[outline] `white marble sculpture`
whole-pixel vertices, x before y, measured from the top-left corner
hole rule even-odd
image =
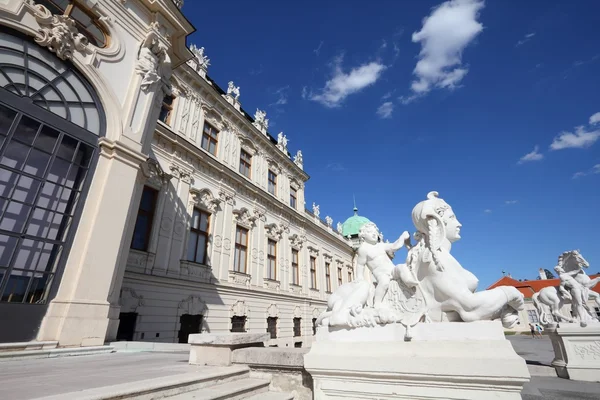
[[[210,64],[210,60],[204,53],[205,50],[203,46],[199,48],[195,45],[193,43],[190,47],[190,51],[194,54],[196,61],[197,65],[197,69],[203,69],[205,72]]]
[[[343,234],[343,227],[341,223],[342,222],[338,222],[336,228],[336,229],[339,234]]]
[[[171,60],[168,54],[166,47],[159,42],[158,23],[153,23],[150,28],[139,49],[138,54],[138,59],[135,66],[135,71],[142,76],[141,88],[147,91],[151,90],[159,82],[161,82],[161,88],[166,96],[171,93],[171,86],[170,79],[172,74],[171,65]]]
[[[303,156],[301,150],[298,150],[295,156],[294,157],[294,162],[299,168],[303,169]]]
[[[254,117],[254,124],[257,128],[263,132],[263,133],[267,131],[269,123],[269,121],[266,117],[266,112],[261,110],[257,109],[255,114]]]
[[[327,216],[326,215],[325,220],[329,229],[331,229],[333,223],[333,219],[329,216]]]
[[[398,322],[407,328],[406,336],[410,337],[409,328],[420,322],[453,322],[501,319],[503,325],[508,328],[518,323],[518,311],[524,308],[523,295],[514,287],[503,286],[490,290],[475,292],[478,282],[477,278],[463,267],[451,254],[451,244],[460,239],[460,224],[450,206],[434,192],[430,192],[425,200],[417,204],[412,211],[412,218],[417,231],[414,236],[417,242],[414,246],[410,243],[410,235],[405,231],[394,243],[383,243],[375,223],[367,223],[360,230],[359,237],[362,241],[357,251],[357,271],[355,281],[343,285],[330,297],[327,310],[318,318],[318,323],[325,326],[357,327]],[[393,265],[390,256],[404,246],[409,249],[406,264]],[[374,283],[363,279],[365,267],[370,270]]]
[[[287,153],[287,147],[288,141],[287,137],[282,133],[284,132],[279,132],[277,140],[277,146],[282,152]]]
[[[34,14],[40,28],[35,37],[35,41],[42,46],[46,47],[60,58],[64,60],[68,59],[72,59],[74,50],[85,52],[88,47],[88,39],[78,31],[77,27],[74,20],[68,16],[62,15],[53,15],[47,8],[40,4],[35,4]]]
[[[312,207],[312,208],[314,216],[317,218],[319,218],[320,214],[320,206],[315,204],[314,201]]]
[[[227,95],[231,96],[232,97],[236,100],[238,100],[240,95],[240,87],[237,87],[235,86],[233,81],[230,81],[228,84]]]
[[[584,268],[588,268],[589,264],[582,256],[578,250],[563,252],[558,259],[558,264],[555,269],[561,281],[559,287],[546,287],[533,295],[532,299],[540,317],[540,322],[545,325],[552,325],[555,321],[578,322],[581,326],[585,326],[589,323],[597,320],[587,305],[587,300],[591,298],[600,306],[600,294],[590,289],[600,283],[600,277],[592,279],[585,273]],[[573,316],[566,316],[560,311],[564,304],[570,304]]]

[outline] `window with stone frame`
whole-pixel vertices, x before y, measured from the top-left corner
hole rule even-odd
[[[148,251],[153,222],[158,194],[158,191],[148,186],[144,186],[137,215],[132,241],[130,247],[133,249],[143,251]]]
[[[202,139],[201,143],[201,147],[208,152],[216,156],[217,154],[218,136],[219,132],[217,129],[207,122],[205,122],[204,125]]]
[[[326,291],[330,293],[331,293],[332,290],[331,285],[330,262],[326,262],[325,264],[325,268],[326,286]]]
[[[106,47],[109,41],[109,37],[100,21],[100,17],[94,15],[84,4],[86,2],[79,0],[35,0],[35,4],[40,4],[46,7],[52,14],[59,15],[64,15],[69,17],[74,20],[78,32],[86,37],[89,43],[100,48]]]
[[[529,322],[533,323],[537,323],[541,322],[539,320],[538,314],[536,310],[527,310],[527,311]]]
[[[312,318],[312,323],[313,335],[316,335],[317,327],[317,323],[316,325],[317,319],[318,318]]]
[[[234,261],[234,271],[244,273],[246,273],[247,261],[248,234],[250,232],[245,228],[238,225],[236,228],[235,242]]]
[[[317,274],[316,257],[311,256],[310,259],[310,269],[311,285],[311,289],[317,289]]]
[[[231,332],[236,332],[241,333],[246,332],[245,326],[247,318],[246,316],[234,316],[232,317],[231,318]]]
[[[270,333],[270,338],[272,339],[276,339],[277,337],[277,317],[267,317],[267,333]]]
[[[338,267],[337,275],[338,279],[338,286],[341,286],[343,284],[343,280],[342,275],[343,277],[342,267]]]
[[[294,337],[298,337],[302,335],[301,328],[301,318],[299,317],[294,317],[293,320],[293,331]]]
[[[290,187],[290,207],[293,207],[291,208],[296,209],[297,205],[297,189],[293,187]]]
[[[252,156],[246,151],[242,149],[240,153],[240,159],[239,172],[243,175],[250,179],[251,177],[251,162]]]
[[[292,269],[291,267],[292,275],[292,284],[297,285],[299,285],[299,254],[298,250],[294,249],[292,249],[292,263],[291,261]]]
[[[170,121],[172,114],[174,106],[174,101],[175,97],[172,95],[166,95],[168,96],[164,96],[161,108],[158,119],[168,125],[170,125]]]
[[[194,207],[191,221],[188,248],[188,260],[198,263],[206,264],[207,258],[207,251],[209,231],[210,214],[205,211],[195,208]]]
[[[277,259],[276,254],[277,246],[277,242],[271,239],[268,239],[267,265],[267,279],[276,280],[277,278],[276,267]]]
[[[268,170],[268,192],[274,195],[276,195],[277,183],[277,174],[271,170]]]

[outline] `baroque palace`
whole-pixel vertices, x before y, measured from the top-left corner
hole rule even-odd
[[[330,216],[321,221],[319,207],[313,204],[312,212],[305,209],[305,186],[309,177],[304,171],[301,151],[291,155],[283,132],[275,139],[268,131],[266,112],[257,109],[252,117],[241,108],[240,89],[230,81],[225,91],[207,75],[209,63],[203,49],[186,43],[186,37],[195,30],[181,12],[182,0],[0,0],[0,342],[55,341],[61,346],[93,346],[116,340],[186,342],[190,332],[271,332],[270,346],[311,346],[315,318],[326,308],[328,294],[340,285],[353,279],[353,241],[365,219],[356,215],[334,228]]]

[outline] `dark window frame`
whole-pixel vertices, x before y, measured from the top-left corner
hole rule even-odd
[[[329,262],[325,262],[325,267],[326,287],[326,291],[329,293],[333,292],[332,291],[330,267],[331,266]]]
[[[310,269],[311,285],[311,289],[315,289],[316,290],[318,289],[317,280],[317,261],[316,257],[311,256],[310,259]]]
[[[292,261],[291,266],[292,264],[291,272],[292,270],[292,284],[296,285],[300,285],[299,274],[299,251],[296,249],[292,249]]]
[[[175,100],[175,96],[171,94],[172,95],[167,95],[163,97],[161,108],[158,119],[159,120],[168,125],[170,125],[171,118],[173,113]]]
[[[302,318],[298,317],[294,317],[293,320],[293,336],[296,337],[301,337],[302,335]]]
[[[277,322],[278,318],[276,317],[267,317],[267,333],[270,333],[270,338],[272,339],[276,339],[277,337]]]
[[[245,274],[247,270],[248,255],[248,251],[249,229],[239,225],[236,225],[235,241],[234,256],[234,263],[233,270],[236,272],[243,273]],[[238,254],[239,252],[241,255],[242,251],[244,254],[244,261],[243,270],[241,270],[240,265],[240,260]],[[245,231],[245,243],[238,242],[238,235],[241,240],[241,233]]]
[[[277,174],[269,168],[268,173],[268,192],[276,197],[277,193]]]
[[[205,121],[203,127],[201,143],[201,148],[214,156],[217,156],[218,148],[218,141],[219,141],[218,137],[220,132],[212,125]],[[214,141],[214,152],[210,152],[211,145]],[[208,131],[206,130],[208,126]]]
[[[249,179],[251,179],[251,174],[252,156],[250,153],[242,149],[240,152],[240,161],[239,170],[240,174],[241,174]]]
[[[290,207],[293,207],[291,208],[296,209],[297,205],[297,189],[293,188],[295,187],[290,187]]]
[[[145,185],[143,189],[142,196],[140,199],[140,204],[138,207],[138,211],[135,222],[134,232],[131,240],[130,248],[135,250],[147,252],[150,245],[151,234],[154,222],[159,191],[152,187],[147,185]],[[134,243],[136,236],[137,226],[138,220],[142,214],[148,217],[148,222],[144,238],[143,246],[138,247],[134,247]],[[153,195],[150,210],[142,210],[141,206],[142,206],[144,195],[147,191]]]
[[[245,316],[232,316],[231,319],[231,328],[230,332],[246,333],[246,327],[247,317]]]
[[[268,239],[267,248],[267,279],[277,280],[277,242],[272,239]],[[273,253],[271,255],[271,245],[273,249]],[[272,264],[272,271],[271,268],[271,262]]]
[[[195,250],[194,253],[194,259],[187,261],[190,261],[206,265],[206,260],[208,256],[208,246],[210,227],[210,220],[211,214],[204,210],[200,208],[194,207],[192,213],[192,218],[190,224],[190,239],[188,242],[188,246],[191,246],[192,233],[196,235],[196,239],[194,245]],[[198,260],[198,246],[199,240],[202,235],[205,238],[204,255],[202,260]],[[198,227],[193,227],[194,216],[194,212],[198,212],[199,215],[198,220]],[[202,216],[206,216],[206,231],[201,231],[202,220]]]

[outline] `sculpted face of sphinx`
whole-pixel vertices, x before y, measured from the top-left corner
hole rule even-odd
[[[448,205],[448,209],[445,210],[442,217],[442,220],[445,226],[446,238],[452,243],[456,242],[461,238],[460,233],[460,229],[462,225],[458,220],[452,209]]]

